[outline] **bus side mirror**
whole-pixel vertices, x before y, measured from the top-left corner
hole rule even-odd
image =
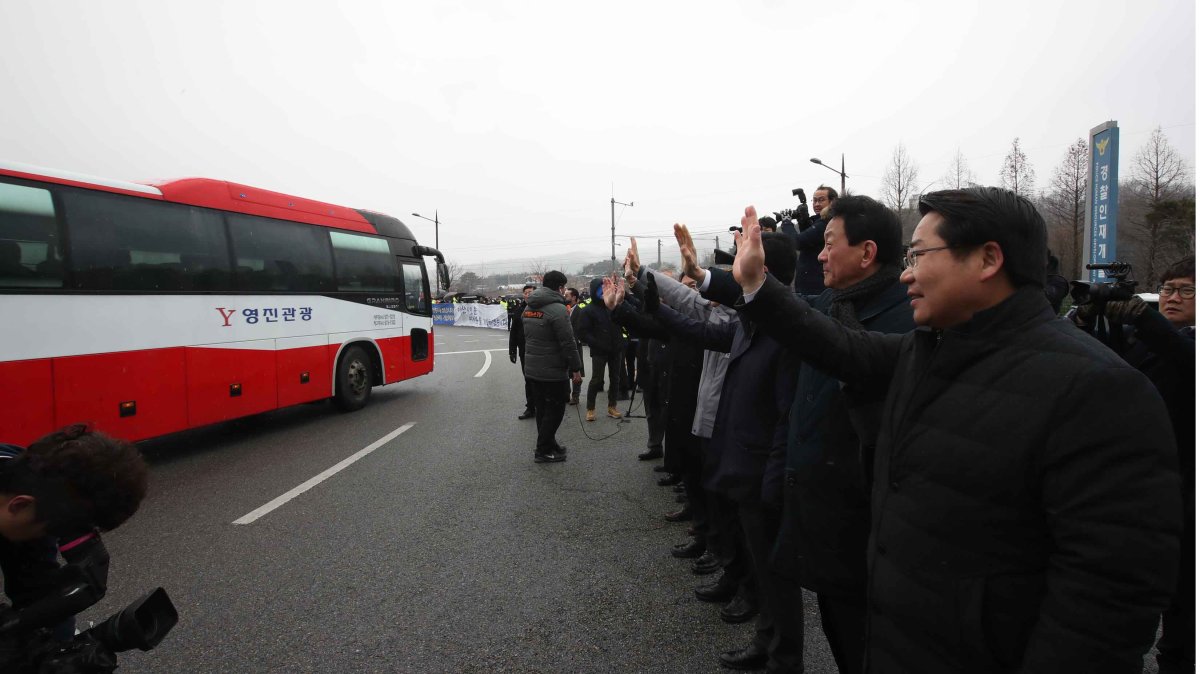
[[[436,272],[440,281],[440,288],[449,289],[450,282],[448,266],[444,263],[438,263],[436,267]]]

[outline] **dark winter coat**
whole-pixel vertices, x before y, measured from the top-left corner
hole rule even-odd
[[[795,389],[799,360],[785,351],[777,341],[746,321],[736,320],[729,323],[717,324],[690,319],[663,305],[655,315],[677,338],[708,350],[729,353],[729,360],[709,446],[717,451],[715,471],[707,474],[705,487],[742,504],[781,507],[783,468],[787,438],[787,416]]]
[[[1160,613],[1167,607],[1175,581],[1181,508],[1173,439],[1163,402],[1145,377],[1071,324],[1055,318],[1040,288],[1024,288],[960,325],[940,332],[922,328],[901,336],[849,330],[817,312],[770,277],[752,300],[740,307],[745,316],[792,351],[846,383],[889,381],[877,446],[872,494],[872,526],[868,549],[868,669],[872,672],[1142,672],[1142,656],[1153,642]]]
[[[591,354],[607,356],[616,353],[623,353],[626,343],[620,328],[613,323],[610,313],[602,298],[597,299],[597,292],[602,283],[602,279],[593,279],[590,284],[590,296],[593,300],[582,311],[579,321],[579,339],[588,346]]]
[[[792,237],[797,247],[796,269],[793,286],[798,293],[815,296],[823,292],[825,288],[822,266],[817,258],[825,244],[824,235],[827,223],[814,213],[809,220],[809,225],[799,232],[790,220],[785,220],[780,229],[784,233]]]
[[[522,314],[526,348],[525,378],[537,381],[565,381],[571,372],[580,370],[581,365],[578,351],[567,313],[565,298],[550,288],[542,287],[537,289],[530,295],[526,308]]]
[[[837,379],[805,362],[800,369],[796,394],[789,415],[784,514],[772,559],[773,567],[783,576],[796,578],[802,586],[822,594],[862,597],[866,596],[866,554],[870,523],[870,475],[885,391],[850,387],[848,397]],[[866,330],[903,334],[915,329],[905,287],[899,280],[862,304],[855,315]],[[827,314],[835,291],[827,290],[812,303],[815,309]]]

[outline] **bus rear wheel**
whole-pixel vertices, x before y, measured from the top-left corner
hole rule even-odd
[[[347,348],[339,360],[336,375],[335,404],[344,411],[355,411],[365,406],[371,394],[372,380],[372,362],[363,346],[354,345]]]

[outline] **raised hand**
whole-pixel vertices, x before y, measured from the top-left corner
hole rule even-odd
[[[624,298],[624,291],[623,282],[615,272],[612,276],[603,278],[603,299],[606,307],[611,311],[621,304]]]
[[[737,251],[732,270],[734,277],[739,283],[746,294],[757,291],[763,284],[765,277],[765,254],[762,244],[761,231],[756,210],[753,206],[748,206],[741,221],[743,231],[735,235]]]
[[[630,237],[630,246],[627,253],[626,260],[626,275],[628,276],[631,272],[636,276],[641,267],[639,254],[635,237]]]
[[[682,272],[692,278],[698,283],[702,282],[704,277],[704,271],[699,265],[694,243],[686,225],[676,223],[673,228],[680,251]]]

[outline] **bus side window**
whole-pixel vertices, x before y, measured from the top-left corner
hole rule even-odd
[[[324,228],[254,216],[239,214],[228,214],[229,228],[233,244],[237,272],[236,287],[240,290],[266,290],[308,292],[326,292],[336,289],[333,273],[332,252]]]
[[[409,313],[428,315],[430,311],[430,306],[427,300],[428,296],[426,281],[423,272],[423,265],[402,263],[405,302],[406,308]]]
[[[63,284],[63,269],[60,256],[58,224],[50,190],[9,183],[0,183],[0,287],[21,288],[61,288]]]
[[[161,291],[165,292],[226,290],[231,287],[232,275],[222,219],[215,211],[184,205],[160,202],[134,197],[64,187],[61,193],[68,224],[74,287],[86,290]],[[185,265],[185,258],[209,260],[209,266]]]

